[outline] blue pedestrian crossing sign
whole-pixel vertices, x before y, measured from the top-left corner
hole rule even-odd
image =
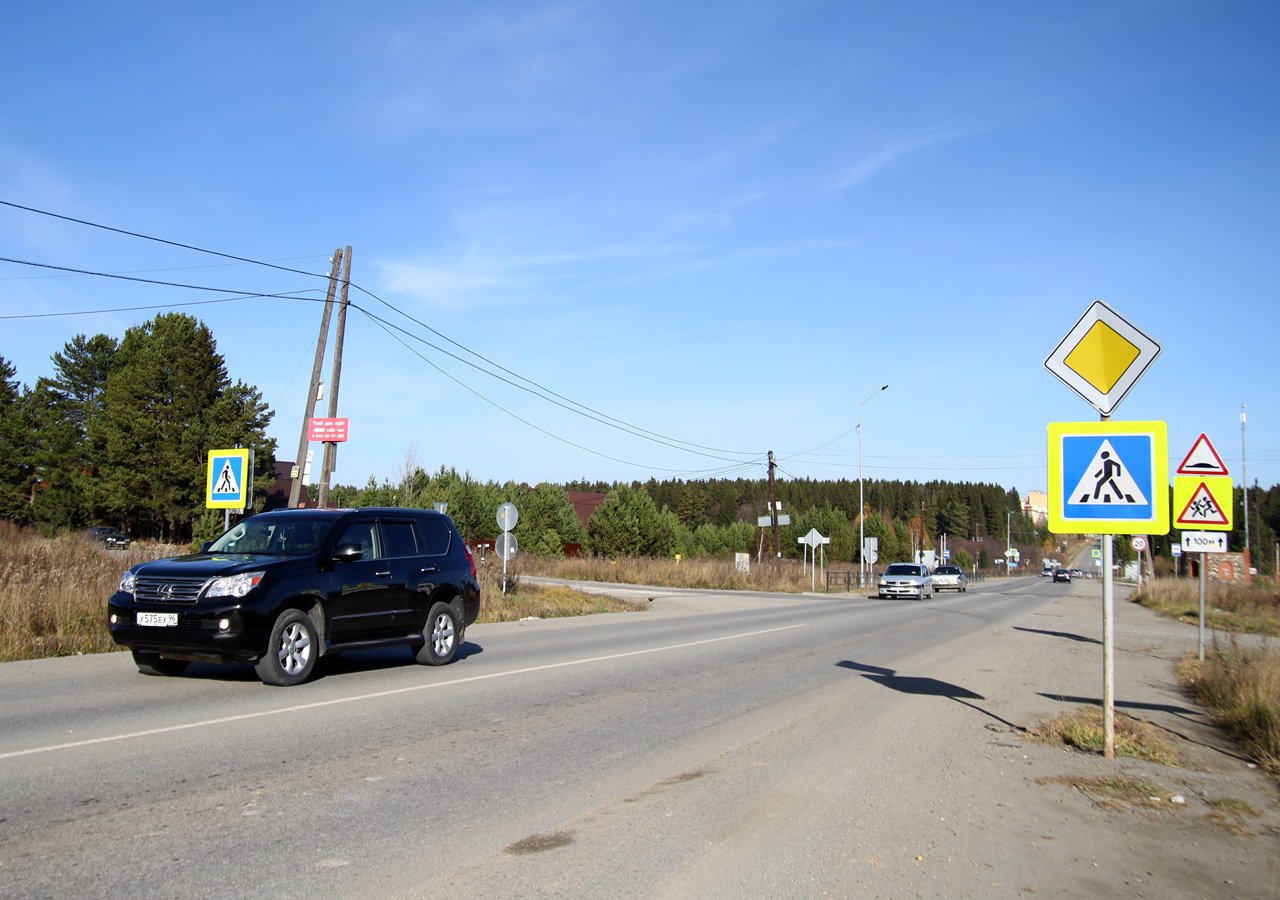
[[[1049,531],[1056,534],[1166,534],[1169,530],[1169,496],[1166,422],[1152,421],[1118,422],[1116,421],[1053,423],[1048,426]]]
[[[248,507],[252,493],[252,471],[250,461],[250,451],[246,449],[212,450],[208,455],[208,464],[206,480],[206,508],[241,509]]]

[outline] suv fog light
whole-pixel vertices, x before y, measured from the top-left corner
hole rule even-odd
[[[113,613],[109,616],[109,623],[113,625],[118,624],[118,618],[117,614]]]
[[[218,630],[221,632],[226,632],[230,630],[231,622],[229,618],[223,618],[218,621]]]

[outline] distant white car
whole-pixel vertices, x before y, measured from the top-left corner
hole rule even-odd
[[[925,565],[912,563],[895,563],[889,565],[881,576],[878,585],[878,598],[885,599],[896,597],[910,597],[920,600],[933,597],[934,589],[933,579]]]
[[[943,565],[936,567],[932,575],[934,591],[953,590],[960,592],[966,592],[968,579],[962,568],[955,565]]]

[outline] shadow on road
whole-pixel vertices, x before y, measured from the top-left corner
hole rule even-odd
[[[1013,630],[1046,635],[1055,637],[1059,637],[1074,641],[1102,645],[1103,641],[1068,632],[1056,631],[1039,629],[1017,626],[1013,626]]]
[[[971,708],[1018,732],[1026,732],[1025,728],[1008,721],[968,700],[985,700],[983,696],[960,686],[929,677],[899,675],[895,670],[862,664],[849,660],[843,660],[836,665],[859,673],[868,680],[905,694],[944,697]]]

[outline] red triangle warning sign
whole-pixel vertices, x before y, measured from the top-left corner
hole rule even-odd
[[[1228,520],[1223,510],[1205,483],[1201,483],[1193,493],[1186,506],[1174,521],[1176,525],[1196,526],[1229,525]]]
[[[1175,472],[1181,475],[1229,475],[1227,468],[1205,433],[1201,434]]]

